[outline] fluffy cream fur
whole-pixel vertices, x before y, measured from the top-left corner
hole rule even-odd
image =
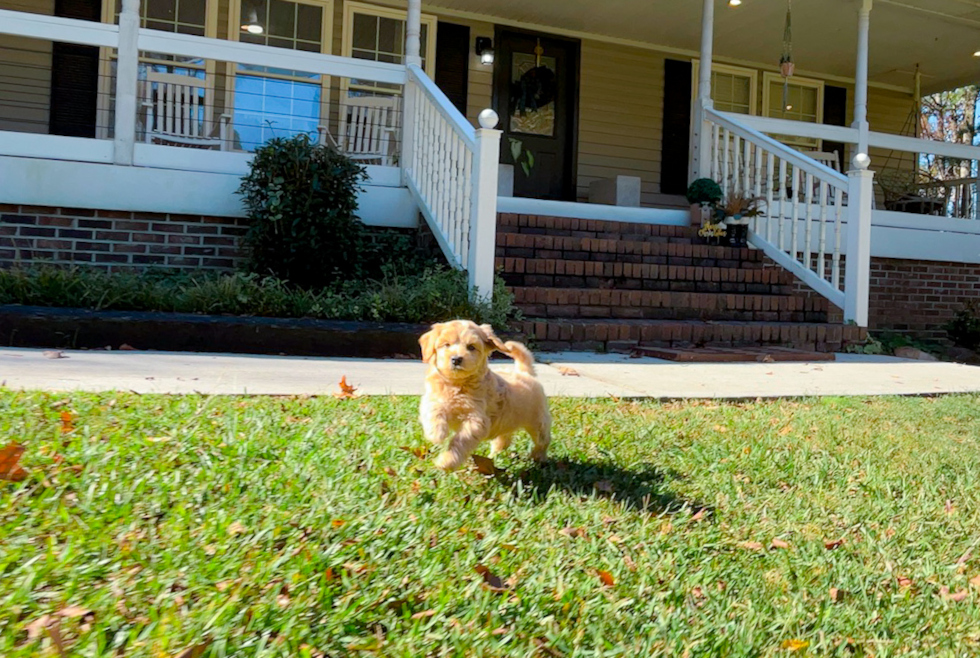
[[[425,393],[420,404],[420,418],[426,439],[444,449],[435,460],[438,467],[447,470],[459,468],[482,441],[491,441],[491,457],[510,446],[514,432],[524,428],[533,440],[532,459],[545,462],[550,441],[551,417],[543,388],[534,375],[534,358],[523,344],[515,342],[502,343],[489,325],[478,325],[469,321],[458,320],[434,325],[431,330],[420,338],[423,360],[430,364],[426,379]],[[495,349],[515,359],[515,370],[499,375],[488,368],[488,358]]]

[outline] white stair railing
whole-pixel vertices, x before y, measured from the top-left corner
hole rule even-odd
[[[448,260],[456,267],[468,271],[470,288],[484,299],[490,299],[493,292],[495,250],[497,183],[501,131],[495,130],[498,116],[490,109],[480,114],[481,129],[475,129],[419,66],[409,64],[406,94],[402,165],[405,182]]]
[[[817,292],[844,310],[845,319],[867,327],[870,257],[870,231],[872,200],[872,173],[866,169],[870,161],[865,155],[855,158],[855,169],[846,176],[739,122],[737,116],[707,108],[703,114],[709,153],[701,153],[703,173],[720,184],[724,193],[738,192],[761,199],[763,212],[750,227],[750,242],[778,264],[791,272]],[[843,258],[846,250],[846,268]]]

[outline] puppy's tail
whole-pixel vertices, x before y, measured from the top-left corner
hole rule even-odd
[[[505,353],[509,356],[514,359],[517,371],[533,376],[535,372],[533,355],[527,347],[521,343],[513,341],[509,341],[503,345]]]

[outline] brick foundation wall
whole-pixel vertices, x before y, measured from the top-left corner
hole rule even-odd
[[[0,204],[0,266],[45,263],[99,266],[111,269],[140,268],[150,266],[187,270],[233,270],[243,257],[239,240],[246,230],[244,220],[220,217],[177,215],[6,205]]]
[[[946,339],[946,333],[942,328],[967,301],[980,299],[980,265],[945,262],[873,258],[871,265],[870,326],[871,331],[891,330],[905,333],[923,339]]]

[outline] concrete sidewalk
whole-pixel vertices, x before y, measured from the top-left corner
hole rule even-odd
[[[980,367],[841,354],[835,363],[680,364],[649,358],[634,359],[612,354],[559,353],[539,355],[539,376],[551,396],[582,397],[726,398],[844,395],[909,395],[980,392]],[[128,351],[65,351],[62,358],[53,358],[43,350],[0,348],[0,384],[16,390],[87,391],[125,390],[140,393],[269,394],[331,394],[342,375],[364,395],[420,395],[426,366],[419,361],[311,358]],[[494,368],[509,368],[506,361],[494,362]]]

